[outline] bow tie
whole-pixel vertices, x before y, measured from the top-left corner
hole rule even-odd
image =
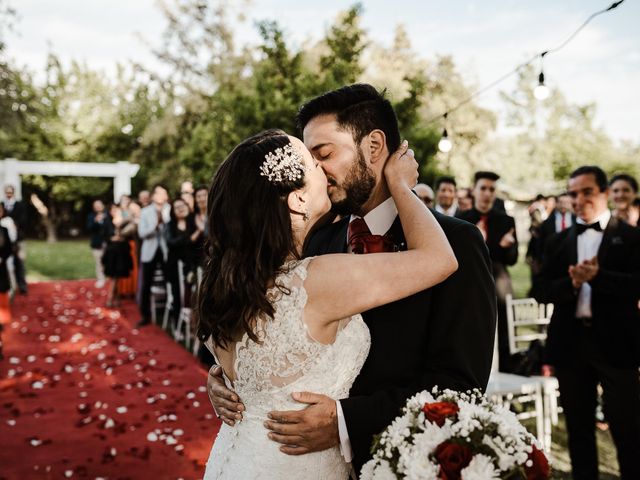
[[[579,235],[583,233],[589,229],[592,229],[599,232],[602,232],[603,230],[600,224],[600,222],[595,222],[591,224],[588,224],[576,223],[577,234]]]
[[[385,252],[391,252],[395,251],[395,245],[387,235],[372,235],[365,221],[361,218],[357,218],[350,222],[348,229],[348,242],[352,252],[356,254],[376,253]]]

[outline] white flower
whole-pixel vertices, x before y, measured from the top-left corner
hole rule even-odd
[[[397,480],[397,476],[395,474],[392,470],[390,465],[386,460],[382,460],[376,467],[373,473],[372,480]]]
[[[468,466],[461,471],[461,480],[482,480],[499,479],[499,473],[495,468],[493,461],[490,457],[482,454],[477,454],[472,459]]]
[[[360,480],[372,480],[375,467],[376,467],[376,460],[373,459],[364,464],[361,470],[360,476]]]
[[[439,467],[429,460],[429,454],[443,441],[449,438],[447,430],[439,428],[433,424],[428,433],[416,434],[413,438],[414,444],[409,448],[400,451],[400,456],[398,466],[398,471],[403,474],[406,479],[424,480],[437,479],[439,471]]]

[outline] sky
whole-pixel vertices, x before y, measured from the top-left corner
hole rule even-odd
[[[371,37],[386,45],[391,43],[397,25],[402,24],[408,33],[414,50],[421,57],[432,60],[437,55],[452,55],[465,80],[478,88],[490,83],[533,55],[562,43],[589,15],[610,5],[610,0],[497,0],[474,1],[462,0],[436,1],[432,0],[362,1],[364,8],[362,25]],[[159,43],[165,22],[154,0],[8,0],[18,13],[17,28],[7,36],[8,52],[18,63],[37,71],[43,69],[47,52],[52,50],[66,62],[72,59],[84,61],[90,66],[112,74],[116,63],[131,60],[156,68],[160,66],[141,36],[153,45]],[[596,18],[565,48],[545,59],[544,69],[547,84],[560,89],[570,101],[578,103],[595,102],[597,106],[596,124],[604,128],[614,140],[640,142],[640,30],[637,26],[640,16],[640,0],[626,0],[618,8]],[[327,0],[316,2],[293,0],[252,0],[246,11],[249,21],[237,27],[236,40],[240,43],[258,43],[254,20],[276,19],[296,45],[322,38],[338,13],[352,5],[355,1]],[[482,106],[499,112],[502,106],[497,93],[501,90],[509,91],[514,84],[513,77],[477,99]]]

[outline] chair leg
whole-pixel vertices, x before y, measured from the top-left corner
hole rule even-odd
[[[156,303],[155,294],[152,293],[150,296],[150,300],[151,318],[153,324],[156,324]]]
[[[537,438],[542,444],[543,449],[546,450],[547,448],[545,441],[544,423],[543,402],[542,393],[540,385],[537,386],[537,391],[535,394],[536,422],[536,426]]]
[[[552,426],[551,397],[552,393],[545,390],[543,398],[544,430],[544,439],[543,443],[545,448],[546,453],[549,454],[551,448]]]

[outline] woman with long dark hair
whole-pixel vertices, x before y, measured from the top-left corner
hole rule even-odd
[[[170,221],[165,232],[165,237],[168,249],[166,268],[167,278],[171,286],[173,302],[170,308],[170,316],[173,328],[175,326],[181,307],[190,305],[190,285],[186,280],[191,278],[194,269],[195,249],[195,241],[200,235],[196,227],[193,215],[190,212],[189,206],[183,198],[176,198],[172,203],[170,214]],[[181,287],[180,282],[180,261],[182,265],[182,273],[183,283],[182,288],[185,293],[183,300],[180,294]]]
[[[194,196],[195,200],[194,215],[194,219],[197,230],[199,232],[194,244],[195,248],[194,251],[196,267],[200,267],[203,266],[205,258],[205,245],[206,237],[208,234],[208,217],[207,213],[208,193],[208,188],[204,186],[199,186],[195,189]]]
[[[291,399],[292,392],[313,391],[338,399],[345,398],[367,355],[370,341],[368,330],[359,313],[410,295],[441,282],[457,269],[457,262],[448,241],[433,216],[411,190],[417,179],[417,162],[407,152],[406,142],[387,161],[384,171],[386,182],[397,207],[408,246],[408,251],[362,255],[335,254],[301,259],[302,246],[313,225],[330,210],[326,175],[301,141],[278,130],[270,130],[245,140],[234,149],[215,174],[209,194],[209,219],[208,254],[198,300],[198,337],[210,347],[223,369],[228,383],[242,399],[246,408],[242,421],[234,427],[223,424],[213,447],[205,475],[205,479],[270,478],[348,478],[348,467],[337,447],[300,456],[284,455],[276,442],[271,441],[263,424],[271,410],[298,410],[303,406]]]

